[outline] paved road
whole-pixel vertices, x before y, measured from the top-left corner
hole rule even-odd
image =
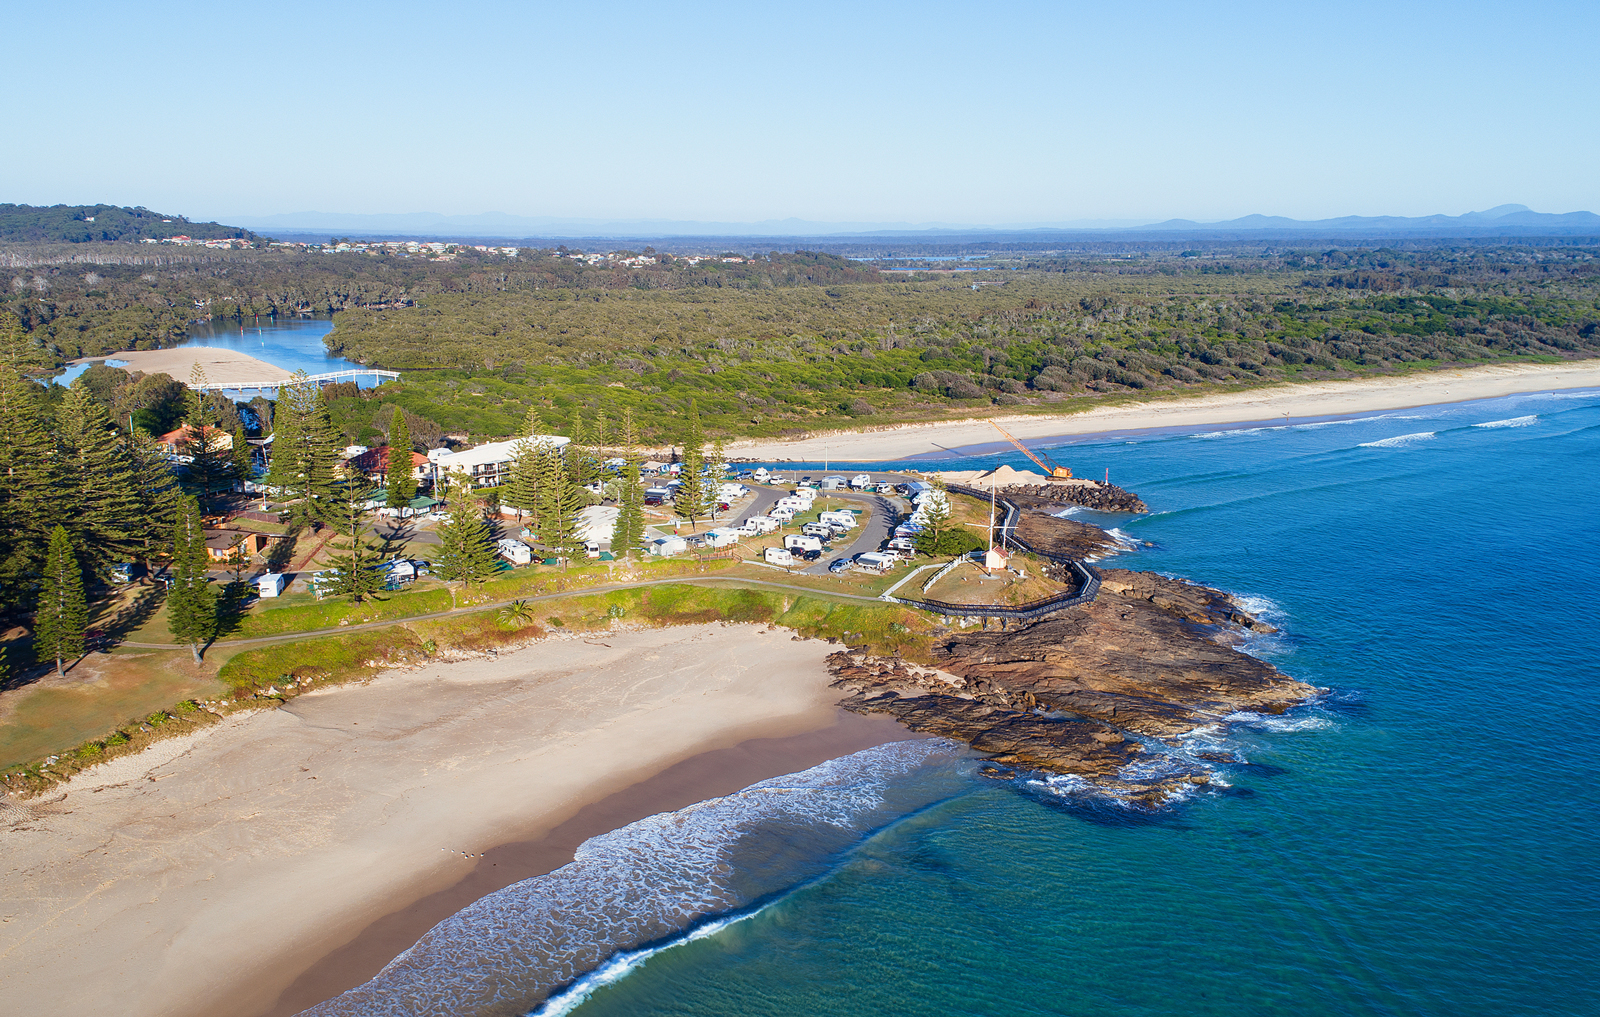
[[[814,564],[803,569],[802,573],[817,575],[826,574],[829,564],[841,556],[847,558],[866,551],[877,551],[892,533],[898,511],[895,499],[885,495],[831,492],[831,496],[871,505],[872,513],[866,523],[857,529],[855,538],[849,546],[842,551],[837,547]]]

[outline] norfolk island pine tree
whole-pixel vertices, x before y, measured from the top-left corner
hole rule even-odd
[[[413,448],[409,427],[405,420],[403,410],[396,406],[388,436],[389,446],[386,466],[385,483],[387,493],[386,508],[406,509],[416,494],[416,485],[412,462]]]
[[[82,657],[88,620],[88,609],[84,594],[82,571],[71,540],[64,527],[58,524],[51,533],[44,571],[40,576],[41,586],[38,608],[35,617],[34,636],[36,657],[43,660],[54,659],[58,676],[64,675],[64,660]]]
[[[168,624],[175,640],[189,646],[196,664],[201,662],[205,645],[216,635],[218,624],[216,596],[208,581],[209,564],[199,507],[195,498],[186,496],[181,500],[173,530],[171,573],[172,581],[167,598]]]

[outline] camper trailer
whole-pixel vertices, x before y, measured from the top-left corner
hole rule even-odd
[[[830,525],[819,522],[803,524],[801,532],[806,535],[817,537],[825,541],[831,540],[834,535],[834,530]]]
[[[796,512],[794,508],[790,506],[784,506],[780,504],[768,510],[768,516],[773,519],[785,524],[792,520]]]
[[[727,527],[718,527],[705,532],[703,542],[705,546],[713,548],[725,547],[737,543],[741,535],[737,530]]]
[[[861,490],[872,484],[872,478],[867,474],[859,474],[852,478],[850,482],[851,489]]]
[[[786,566],[791,566],[795,564],[793,556],[789,550],[775,547],[766,549],[764,553],[764,560],[769,564]]]
[[[265,573],[256,579],[260,598],[276,598],[282,595],[286,578],[283,574]]]
[[[856,556],[854,560],[857,568],[871,571],[882,572],[886,571],[894,565],[897,559],[893,556],[879,552],[865,552]]]
[[[497,550],[500,556],[509,561],[514,565],[522,565],[531,563],[533,559],[532,549],[525,543],[514,538],[502,538],[497,543]]]

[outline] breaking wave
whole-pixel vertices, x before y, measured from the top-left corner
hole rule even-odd
[[[757,783],[737,793],[647,818],[584,842],[569,865],[485,896],[436,926],[368,982],[304,1012],[312,1017],[420,1017],[442,1013],[468,1017],[530,1012],[566,985],[578,990],[590,976],[583,995],[626,974],[660,949],[689,935],[708,935],[737,918],[732,916],[825,871],[831,858],[875,829],[969,787],[970,759],[958,743],[930,739],[890,743],[827,762],[807,771]]]
[[[1360,444],[1359,447],[1374,448],[1404,447],[1412,444],[1432,440],[1437,436],[1435,431],[1426,431],[1412,434],[1398,436]]]
[[[1539,418],[1537,414],[1494,421],[1478,423],[1470,426],[1486,429],[1514,427],[1524,427],[1529,426],[1537,422]]]

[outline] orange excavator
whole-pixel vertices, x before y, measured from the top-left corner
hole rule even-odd
[[[1014,446],[1040,468],[1050,480],[1069,480],[1074,478],[1070,469],[1058,465],[1045,454],[1028,449],[1022,442],[994,421],[988,421]]]

